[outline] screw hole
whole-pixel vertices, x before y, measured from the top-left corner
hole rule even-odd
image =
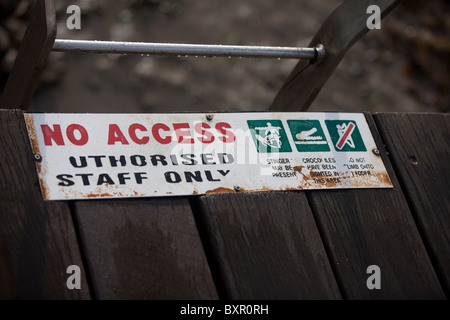
[[[412,165],[417,165],[418,163],[417,159],[415,157],[411,156],[409,158],[410,163],[414,164]]]

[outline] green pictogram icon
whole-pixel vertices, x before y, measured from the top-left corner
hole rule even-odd
[[[259,153],[269,153],[288,152],[292,151],[284,128],[281,120],[248,120],[247,122],[253,138],[255,144]]]
[[[287,120],[287,122],[297,149],[300,152],[329,152],[330,150],[327,140],[320,123],[318,120]]]
[[[324,120],[327,127],[335,149],[337,151],[341,151],[345,152],[352,151],[367,151],[365,146],[361,135],[357,126],[356,122],[352,120]]]

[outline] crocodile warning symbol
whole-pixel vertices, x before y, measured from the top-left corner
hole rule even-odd
[[[294,142],[299,152],[327,152],[331,150],[329,146],[321,125],[318,120],[287,120]]]

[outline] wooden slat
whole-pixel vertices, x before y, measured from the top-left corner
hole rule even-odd
[[[308,66],[310,62],[305,60],[301,60],[290,74],[271,105],[269,110],[278,111],[305,111],[314,100],[328,79],[332,74],[346,53],[356,41],[369,31],[366,22],[370,15],[366,13],[368,7],[374,4],[379,6],[382,18],[386,15],[398,4],[400,0],[378,0],[375,2],[372,0],[344,0],[328,17],[311,41],[308,47],[315,47],[319,44],[325,45],[326,55],[324,59],[318,63]]]
[[[101,200],[79,201],[75,203],[75,210],[85,254],[96,298],[103,299],[212,299],[218,298],[188,200],[179,198],[161,199],[154,198],[147,200]]]
[[[38,179],[22,112],[18,110],[0,110],[0,238],[3,242],[3,253],[8,261],[2,262],[10,267],[13,277],[14,297],[18,299],[74,299],[89,298],[90,296],[70,212],[67,204],[60,202],[44,202],[40,191]],[[81,290],[69,290],[65,284],[69,276],[66,272],[68,265],[78,265],[81,269]]]
[[[54,0],[37,0],[33,11],[33,15],[28,25],[12,69],[0,99],[0,108],[11,109],[27,109],[35,91],[39,84],[40,76],[46,64],[56,36],[56,18]]]
[[[447,296],[450,296],[450,202],[449,198],[450,186],[450,171],[448,167],[450,163],[450,118],[449,114],[409,113],[383,113],[374,116],[382,137],[386,145],[405,194],[415,215],[419,227],[428,246],[430,255]]]
[[[373,121],[368,117],[369,123],[391,179],[394,185],[394,189],[369,189],[314,191],[306,192],[321,231],[327,250],[345,299],[441,299],[445,298],[412,216],[395,175],[383,149],[379,137],[375,131]],[[369,276],[366,269],[371,265],[378,265],[381,270],[381,289],[368,289],[366,282]]]
[[[12,268],[6,241],[0,232],[0,300],[7,300],[14,299],[16,295],[13,281],[14,275]]]
[[[296,192],[256,192],[258,193],[214,194],[201,196],[199,205],[206,236],[209,241],[210,250],[214,255],[215,262],[227,299],[340,299],[341,297],[318,232],[304,194]]]

